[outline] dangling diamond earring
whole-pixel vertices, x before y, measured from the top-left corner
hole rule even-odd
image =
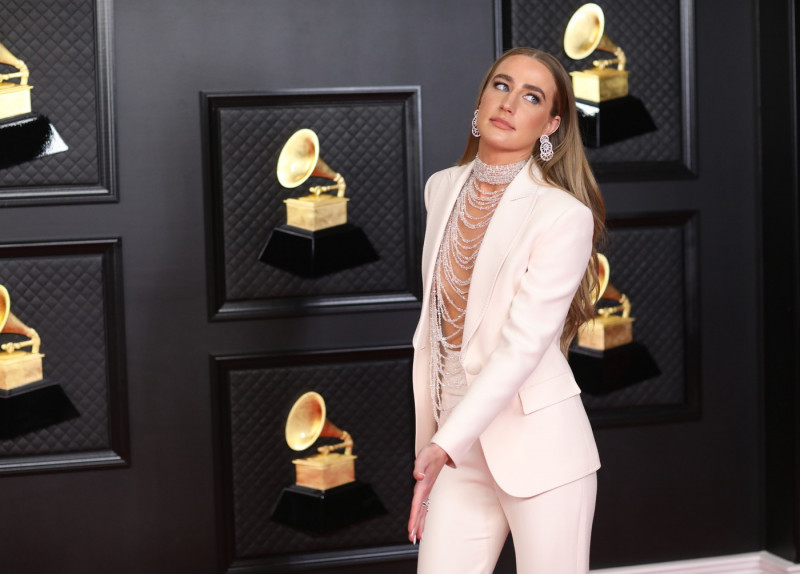
[[[540,143],[540,159],[543,161],[548,161],[553,158],[554,152],[553,147],[547,134],[542,134],[539,139]]]
[[[472,125],[471,130],[472,135],[477,138],[478,138],[482,135],[481,134],[477,126],[477,119],[479,110],[477,108],[474,113],[474,114],[471,125]]]

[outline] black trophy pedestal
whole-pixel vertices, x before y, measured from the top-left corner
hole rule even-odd
[[[281,225],[273,230],[259,257],[259,261],[304,277],[317,277],[377,260],[378,256],[362,229],[348,223],[317,231],[311,231],[288,225]]]
[[[67,150],[67,146],[47,117],[39,114],[29,113],[0,120],[0,169],[6,168]]]
[[[603,146],[656,130],[656,126],[641,100],[630,95],[602,102],[591,102],[584,100],[577,100],[577,104],[580,128],[584,144],[590,148]]]
[[[660,371],[650,353],[645,346],[635,342],[632,342],[615,348],[603,351],[577,346],[571,348],[569,354],[569,364],[582,391],[594,395],[603,395],[643,381],[659,375]]]
[[[273,521],[310,533],[319,534],[343,527],[387,512],[385,508],[369,484],[357,480],[325,491],[295,485],[285,488],[281,494],[271,516]]]
[[[59,384],[44,380],[8,391],[0,389],[0,439],[7,439],[17,437],[32,431],[65,421],[79,416],[78,412]]]

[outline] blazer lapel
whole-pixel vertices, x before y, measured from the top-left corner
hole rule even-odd
[[[484,236],[473,272],[467,304],[462,345],[463,352],[485,313],[489,298],[501,267],[535,204],[537,184],[530,179],[530,161],[509,185],[498,205]]]
[[[414,334],[413,343],[416,348],[422,348],[424,345],[420,339],[428,330],[428,312],[432,279],[436,261],[445,229],[457,197],[472,169],[472,161],[454,172],[454,176],[448,179],[445,184],[431,190],[428,200],[428,221],[422,263],[422,271],[423,289],[421,307],[421,319]]]
[[[427,311],[435,265],[446,226],[459,193],[470,173],[472,168],[472,162],[461,167],[460,171],[456,173],[448,188],[439,188],[431,191],[429,202],[428,224],[431,235],[426,238],[426,252],[423,259],[423,283],[422,316],[427,317]],[[438,218],[434,221],[432,217]]]

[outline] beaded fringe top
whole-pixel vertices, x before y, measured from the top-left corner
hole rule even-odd
[[[513,164],[499,165],[486,164],[476,157],[469,177],[460,191],[444,233],[435,264],[429,311],[431,362],[431,393],[435,420],[439,423],[441,413],[446,409],[442,400],[443,389],[457,389],[466,387],[466,377],[459,359],[468,297],[474,265],[487,227],[507,187],[527,163],[527,159]],[[480,189],[478,182],[502,188],[486,191]]]

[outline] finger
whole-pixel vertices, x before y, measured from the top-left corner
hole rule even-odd
[[[415,532],[419,516],[422,511],[422,501],[425,500],[422,496],[423,495],[418,488],[419,482],[415,487],[411,505],[409,520],[408,525],[409,539],[411,539]]]
[[[431,488],[425,481],[420,481],[415,485],[408,525],[409,540],[415,542],[414,538],[420,538],[417,532],[420,516],[424,514],[424,509],[422,505],[423,501],[428,499]]]
[[[416,531],[416,536],[418,540],[422,540],[423,536],[425,523],[428,513],[428,509],[424,507],[419,514],[417,526]]]

